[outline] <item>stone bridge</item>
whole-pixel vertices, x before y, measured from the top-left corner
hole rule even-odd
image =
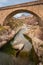
[[[14,15],[21,12],[27,12],[32,14],[38,17],[39,19],[39,21],[43,21],[43,1],[36,1],[32,2],[29,2],[16,5],[9,6],[3,7],[0,8],[0,24],[3,24],[1,23],[5,21]]]

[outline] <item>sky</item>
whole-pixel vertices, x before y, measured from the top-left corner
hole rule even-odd
[[[32,15],[32,14],[25,12],[21,13],[19,13],[13,16],[13,17],[17,18],[23,16],[21,15],[27,16]]]
[[[9,6],[10,5],[14,5],[27,2],[36,1],[34,0],[0,0],[0,7]]]

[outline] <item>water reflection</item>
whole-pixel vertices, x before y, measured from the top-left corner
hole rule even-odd
[[[8,55],[4,53],[0,52],[0,65],[15,65],[15,61],[12,56]]]

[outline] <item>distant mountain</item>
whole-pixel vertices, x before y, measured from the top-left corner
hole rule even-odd
[[[33,17],[33,15],[29,15],[31,16],[27,15],[29,16],[23,14],[19,17],[17,18],[20,19],[25,19],[31,17]]]

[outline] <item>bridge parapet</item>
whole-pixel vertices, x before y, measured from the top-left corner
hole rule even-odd
[[[0,10],[2,10],[5,9],[3,10],[9,9],[21,7],[31,6],[40,5],[41,4],[42,6],[43,2],[43,1],[32,1],[34,2],[29,2],[20,4],[8,6],[2,7],[0,7]]]

